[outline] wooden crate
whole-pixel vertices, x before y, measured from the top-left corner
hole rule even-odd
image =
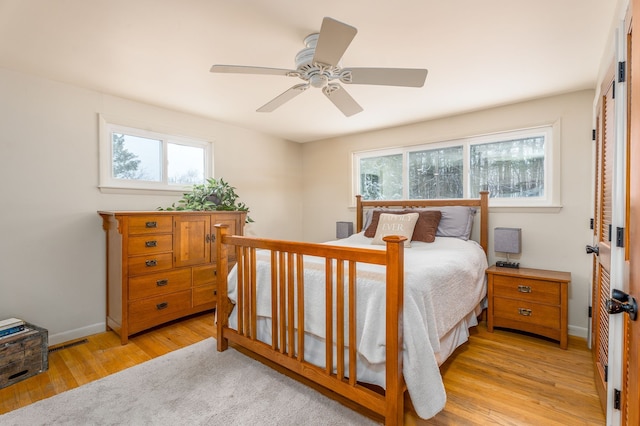
[[[48,333],[46,329],[27,323],[28,332],[18,334],[14,336],[7,336],[0,339],[0,388],[4,388],[48,369]]]

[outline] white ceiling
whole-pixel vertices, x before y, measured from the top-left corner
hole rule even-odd
[[[0,0],[0,67],[28,73],[130,99],[203,116],[299,142],[304,142],[424,120],[540,97],[595,87],[602,57],[615,12],[617,0],[324,0],[320,1],[259,0]],[[344,67],[386,67],[427,68],[429,72],[424,88],[351,85],[344,87],[365,110],[347,119],[318,89],[310,89],[271,113],[257,113],[256,109],[301,80],[279,76],[213,74],[208,71],[214,63],[295,69],[294,58],[307,34],[318,32],[325,15],[356,27],[359,31],[342,59]]]

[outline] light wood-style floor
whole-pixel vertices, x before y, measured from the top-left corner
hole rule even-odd
[[[431,420],[420,420],[408,405],[405,425],[604,425],[605,420],[594,385],[591,355],[583,339],[570,337],[569,350],[561,350],[556,343],[507,331],[487,332],[485,324],[473,328],[470,341],[461,347],[441,368],[448,397],[446,409]],[[122,346],[115,333],[107,332],[88,337],[85,343],[52,351],[49,355],[49,370],[0,390],[0,414],[7,412],[76,387],[215,335],[212,314],[203,314],[134,336],[127,345]]]

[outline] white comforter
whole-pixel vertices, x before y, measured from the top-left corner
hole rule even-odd
[[[403,370],[408,390],[417,413],[422,418],[431,418],[445,407],[446,396],[438,365],[448,354],[441,355],[440,340],[475,309],[486,295],[485,270],[487,266],[486,254],[476,242],[438,236],[434,243],[411,242],[411,248],[405,249],[404,341]],[[358,380],[384,386],[385,338],[385,306],[384,267],[358,264],[357,308]],[[305,359],[324,368],[324,330],[325,324],[324,259],[305,257]],[[271,342],[270,318],[271,314],[270,288],[268,284],[261,286],[261,282],[270,283],[269,256],[258,256],[257,273],[258,291],[258,314],[263,320],[259,322],[258,338],[267,343]],[[326,243],[334,245],[369,248],[384,250],[385,246],[371,245],[371,239],[360,233],[345,239]],[[229,298],[235,302],[237,277],[235,267],[229,275]],[[230,328],[237,328],[235,309],[230,318]]]

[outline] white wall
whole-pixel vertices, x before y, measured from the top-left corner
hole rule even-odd
[[[351,154],[356,151],[433,142],[539,125],[559,123],[561,151],[561,208],[544,210],[520,209],[491,209],[490,229],[501,226],[522,228],[522,252],[518,260],[523,267],[568,271],[572,274],[569,305],[569,318],[570,334],[586,337],[588,324],[587,314],[590,288],[591,257],[585,254],[584,246],[591,241],[591,232],[588,226],[593,209],[590,203],[592,180],[592,144],[591,140],[593,89],[446,118],[368,133],[308,143],[303,145],[304,207],[304,240],[309,241],[322,241],[335,239],[335,221],[355,221],[351,185]],[[497,259],[493,250],[493,231],[490,235],[489,262],[493,263]]]
[[[52,345],[105,330],[105,257],[104,236],[97,210],[122,209],[145,210],[170,205],[180,197],[164,196],[102,194],[98,189],[98,113],[138,120],[171,132],[214,140],[215,174],[235,185],[241,200],[250,206],[255,223],[247,226],[247,235],[297,240],[322,241],[335,239],[335,221],[353,221],[351,190],[351,152],[391,146],[418,144],[560,121],[562,152],[562,208],[557,211],[492,212],[490,226],[517,226],[523,228],[522,266],[570,271],[572,275],[569,321],[571,334],[586,336],[590,257],[584,254],[584,245],[592,240],[587,224],[591,214],[591,140],[593,91],[585,91],[364,134],[309,143],[301,145],[207,119],[147,105],[48,80],[0,69],[0,221],[2,228],[0,246],[0,317],[18,316],[48,329]],[[490,263],[496,260],[490,249]]]
[[[35,77],[0,69],[0,236],[0,318],[19,317],[48,329],[51,345],[105,330],[105,236],[97,210],[125,209],[130,210],[153,210],[177,201],[180,196],[122,195],[100,193],[98,186],[98,113],[140,121],[167,131],[214,141],[215,178],[222,177],[238,189],[239,199],[251,208],[251,216],[256,222],[247,226],[246,234],[299,240],[302,236],[301,181],[301,148],[299,144],[270,137],[256,132],[193,116],[146,105]]]

